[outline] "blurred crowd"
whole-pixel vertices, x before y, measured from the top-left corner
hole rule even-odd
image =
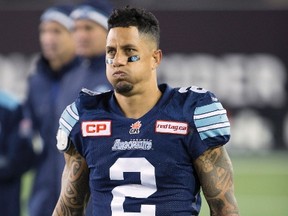
[[[106,78],[105,71],[105,43],[107,31],[107,19],[112,9],[112,4],[106,0],[86,0],[75,5],[69,5],[57,4],[45,9],[39,18],[39,40],[41,51],[37,54],[24,59],[15,53],[7,58],[1,55],[0,108],[0,188],[1,216],[18,216],[24,213],[22,207],[26,209],[29,216],[51,216],[59,196],[61,184],[61,177],[64,166],[64,158],[56,148],[56,136],[60,115],[67,105],[73,102],[83,87],[100,92],[112,89]],[[22,176],[30,170],[34,173],[31,185],[27,206],[20,205]],[[91,216],[92,210],[88,203],[86,214]]]

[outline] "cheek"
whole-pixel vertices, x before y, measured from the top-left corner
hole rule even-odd
[[[154,62],[150,59],[145,60],[141,61],[144,63],[141,63],[141,67],[143,71],[142,70],[143,75],[147,76],[146,77],[151,75],[154,67]]]
[[[79,43],[82,43],[87,44],[87,43],[91,44],[93,41],[93,37],[88,32],[84,34],[79,34],[77,38]]]
[[[155,59],[149,55],[150,56],[145,55],[147,56],[140,56],[140,60],[142,64],[146,64],[143,66],[147,69],[149,69],[153,68],[153,67],[155,63]]]
[[[70,44],[72,40],[70,36],[68,35],[63,35],[59,37],[61,38],[60,39],[61,43],[63,43]]]
[[[106,46],[106,36],[101,33],[94,32],[93,35],[92,33],[90,38],[93,43],[98,45],[103,46],[103,45]]]
[[[41,34],[40,38],[40,42],[46,44],[50,44],[54,42],[55,40],[55,35],[54,35],[50,33],[43,33],[45,34]]]
[[[89,32],[87,32],[83,30],[77,30],[79,31],[75,32],[73,36],[74,36],[74,39],[76,43],[85,43],[83,42],[87,43],[87,41],[89,41],[91,36],[90,36]]]
[[[108,64],[106,64],[106,76],[109,81],[113,80],[112,79],[112,75],[113,71],[112,70],[112,66]]]

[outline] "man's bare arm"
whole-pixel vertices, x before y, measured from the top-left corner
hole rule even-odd
[[[89,171],[85,159],[78,153],[74,147],[70,147],[68,152],[64,153],[66,164],[63,171],[62,180],[62,184],[61,193],[56,206],[53,213],[53,216],[76,216],[84,215],[84,210],[88,201],[90,195],[89,184]]]
[[[224,147],[218,147],[213,149],[208,150],[195,161],[194,164],[197,171],[204,195],[210,208],[210,212],[211,216],[240,216],[238,207],[237,202],[234,195],[233,170],[231,161]]]

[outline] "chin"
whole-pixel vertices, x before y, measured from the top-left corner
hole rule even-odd
[[[126,94],[131,92],[133,88],[133,85],[129,83],[125,82],[118,82],[114,87],[115,91],[120,94]]]

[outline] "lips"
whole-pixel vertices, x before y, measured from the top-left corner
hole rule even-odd
[[[112,77],[121,78],[122,78],[126,76],[127,74],[125,72],[121,71],[117,71],[112,74],[114,76]]]

